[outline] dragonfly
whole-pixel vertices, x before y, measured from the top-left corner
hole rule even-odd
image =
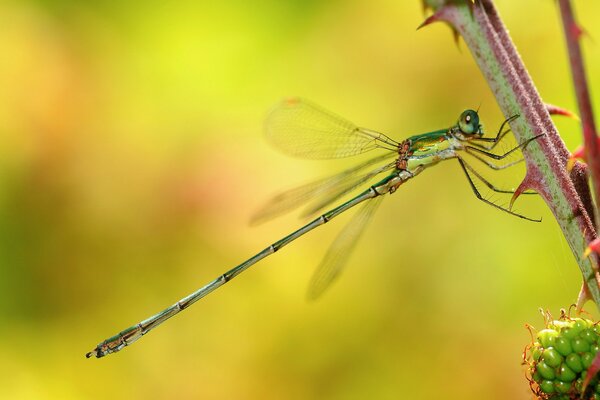
[[[284,192],[277,196],[255,215],[254,222],[260,222],[313,201],[305,214],[312,215],[322,212],[318,217],[280,239],[171,306],[99,343],[86,357],[102,357],[119,351],[234,278],[253,265],[316,228],[358,205],[362,206],[337,236],[311,279],[307,296],[313,299],[319,297],[340,274],[359,238],[385,195],[395,193],[399,187],[428,168],[446,160],[456,159],[465,175],[474,194],[481,201],[511,215],[530,221],[539,221],[502,206],[482,196],[475,182],[479,181],[493,191],[499,193],[514,193],[514,191],[498,188],[477,171],[464,156],[468,155],[494,170],[504,169],[523,161],[523,157],[511,162],[502,161],[515,152],[524,148],[542,135],[532,137],[500,154],[492,152],[510,130],[510,125],[519,115],[513,115],[504,121],[495,135],[486,138],[476,110],[468,109],[461,113],[456,123],[448,128],[412,136],[399,142],[382,133],[361,127],[305,99],[291,98],[279,103],[269,114],[266,121],[266,133],[271,142],[282,151],[293,156],[311,159],[327,159],[348,157],[372,151],[379,151],[378,155],[331,177]],[[361,187],[365,189],[348,200],[325,212],[321,211]]]

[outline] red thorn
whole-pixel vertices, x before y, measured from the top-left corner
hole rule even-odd
[[[586,258],[593,252],[600,254],[600,238],[596,238],[589,243],[583,254],[584,258]]]
[[[574,113],[569,110],[566,109],[558,106],[546,103],[545,102],[545,106],[550,115],[559,115],[564,116],[580,121],[580,118]]]
[[[583,28],[580,26],[574,23],[571,26],[571,32],[573,36],[577,39],[579,39],[583,34],[585,32]]]
[[[423,21],[417,28],[416,30],[418,30],[432,23],[439,21],[439,18],[436,12]]]
[[[572,155],[574,158],[585,159],[585,147],[582,145],[581,145],[575,149],[572,154]]]
[[[586,150],[584,146],[585,145],[580,145],[570,154],[568,159],[567,162],[567,170],[570,172],[578,159],[584,161],[582,162],[587,162],[586,155]],[[600,148],[600,138],[597,138],[597,146],[599,146]]]
[[[445,9],[443,8],[438,9],[435,13],[425,19],[415,30],[419,30],[424,27],[432,23],[440,21],[445,20],[442,16]],[[460,50],[459,42],[460,34],[457,29],[456,29],[450,24],[452,30],[454,41],[458,49]]]
[[[575,149],[569,156],[566,167],[569,172],[572,170],[578,158],[585,161],[585,149],[583,145],[581,145]]]
[[[571,26],[570,31],[571,29],[571,34],[575,37],[576,41],[581,39],[581,37],[585,36],[593,41],[593,39],[589,32],[580,25],[573,23]]]
[[[516,199],[524,192],[530,189],[535,189],[531,184],[530,178],[527,175],[515,191],[512,196],[509,204],[509,210],[511,210]]]

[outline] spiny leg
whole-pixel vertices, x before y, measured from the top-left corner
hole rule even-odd
[[[477,138],[471,139],[471,141],[470,142],[472,146],[480,149],[489,151],[495,148],[498,143],[511,131],[510,128],[506,130],[505,130],[498,139],[499,140],[495,140],[495,138]],[[476,143],[477,141],[492,142],[493,142],[492,145],[487,146],[482,144]],[[491,139],[490,141],[486,140],[484,139]]]
[[[483,183],[491,190],[498,193],[513,194],[515,193],[515,190],[500,189],[496,187],[479,173],[477,170],[463,160],[464,166]],[[525,191],[520,194],[538,194],[537,192],[533,191]]]
[[[467,153],[483,163],[490,168],[494,170],[502,170],[511,167],[524,161],[524,157],[519,159],[503,165],[499,165],[495,164],[489,160],[486,159],[476,153],[471,152],[467,151]]]
[[[465,151],[472,156],[481,162],[485,164],[490,168],[494,170],[501,170],[515,165],[519,163],[524,161],[524,157],[504,165],[498,165],[486,159],[482,156],[478,154],[481,153],[497,160],[505,158],[508,155],[520,148],[526,146],[530,142],[542,136],[543,135],[539,135],[535,137],[528,140],[516,147],[510,150],[506,153],[502,155],[498,155],[484,151],[480,149],[471,147],[472,146],[466,146]]]
[[[501,160],[505,158],[514,152],[520,149],[524,148],[531,142],[539,138],[545,134],[541,134],[533,137],[521,143],[517,146],[513,148],[505,153],[501,155],[496,154],[480,149],[476,147],[467,145],[465,148],[466,152],[470,154],[475,154],[472,152],[475,152],[491,158],[497,160]]]
[[[513,121],[519,117],[519,113],[510,117],[503,122],[500,127],[495,137],[489,138],[476,138],[472,140],[475,141],[492,143],[492,146],[476,145],[480,147],[485,150],[492,150],[505,136],[511,129],[509,128],[503,131],[504,127],[509,123]]]
[[[458,157],[458,160],[462,168],[466,175],[472,189],[477,198],[485,203],[498,209],[520,218],[531,221],[536,222],[541,222],[541,219],[534,219],[512,211],[508,209],[494,203],[489,200],[485,199],[480,193],[476,187],[469,173],[469,169],[467,169],[465,161],[462,158]]]
[[[511,167],[524,161],[524,157],[507,164],[501,165],[494,164],[492,161],[488,160],[476,153],[467,151],[467,153],[476,159],[483,163],[490,168],[494,170],[502,170]],[[492,185],[478,173],[475,169],[465,162],[466,166],[470,169],[470,171],[474,174],[484,183],[491,189],[497,192],[504,193],[504,192],[496,190],[490,186],[494,186]],[[533,191],[525,191],[520,194],[538,194],[537,192]],[[506,192],[507,193],[514,193],[514,191]]]

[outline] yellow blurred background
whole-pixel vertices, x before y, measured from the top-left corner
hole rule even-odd
[[[440,23],[416,32],[423,16],[419,1],[209,1],[81,2],[65,0],[3,0],[0,11],[0,399],[346,399],[530,399],[520,354],[530,337],[523,324],[543,325],[538,306],[557,312],[576,300],[581,274],[559,229],[541,198],[520,198],[516,209],[544,222],[532,224],[500,212],[476,200],[457,163],[450,161],[421,175],[383,203],[341,278],[318,302],[305,301],[306,284],[327,248],[351,213],[312,233],[269,258],[122,352],[97,360],[83,357],[100,341],[166,307],[304,223],[293,214],[256,227],[248,226],[249,217],[273,194],[353,165],[352,159],[325,162],[291,159],[280,154],[263,139],[262,124],[267,110],[284,96],[302,95],[359,124],[398,138],[449,126],[463,109],[481,106],[480,113],[488,132],[494,131],[504,119],[464,43],[455,47],[449,29]],[[557,8],[552,1],[517,2],[497,0],[497,6],[544,100],[576,111]],[[578,1],[577,12],[590,37],[584,44],[595,109],[600,111],[599,3]],[[575,120],[557,119],[558,126],[570,150],[580,143],[580,128]],[[515,186],[525,172],[522,165],[496,176],[499,186]]]

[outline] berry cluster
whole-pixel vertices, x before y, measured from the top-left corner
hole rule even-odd
[[[524,357],[526,362],[529,366],[528,370],[532,390],[539,399],[565,400],[574,399],[581,399],[600,400],[600,387],[597,377],[591,380],[585,391],[584,397],[582,392],[587,370],[588,370],[600,348],[600,326],[587,319],[568,317],[564,312],[559,320],[547,320],[545,329],[538,332],[535,341],[528,347]]]

